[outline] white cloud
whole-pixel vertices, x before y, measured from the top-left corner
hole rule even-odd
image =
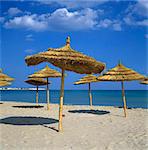
[[[114,23],[113,25],[113,29],[116,31],[121,31],[122,30],[121,23],[119,21],[118,23]]]
[[[121,22],[117,20],[103,19],[105,20],[101,20],[97,26],[97,27],[102,28],[110,28],[116,31],[121,31],[122,30],[121,26]]]
[[[98,16],[97,15],[97,11],[88,8],[80,11],[75,11],[71,12],[66,9],[67,8],[61,8],[63,9],[58,9],[52,13],[50,14],[45,14],[39,15],[35,14],[31,15],[26,15],[19,17],[15,17],[6,22],[4,26],[6,27],[4,28],[25,28],[30,29],[36,31],[50,30],[59,31],[76,31],[81,30],[90,29],[94,28],[97,23],[96,20]]]
[[[102,19],[98,25],[98,27],[107,28],[112,25],[112,21],[108,19],[104,19],[103,21]]]
[[[62,8],[64,9],[59,9],[52,13],[50,17],[48,19],[49,25],[51,29],[56,30],[68,30],[72,31],[80,30],[91,29],[98,23],[96,22],[97,16],[97,12],[94,10],[88,8],[80,11],[69,12],[66,8]]]
[[[41,20],[37,17],[39,16],[35,14],[31,15],[26,15],[19,17],[15,17],[12,19],[11,19],[5,23],[4,27],[7,28],[25,28],[30,30],[41,31],[46,30],[47,26],[47,25],[46,21]]]
[[[55,10],[52,14],[46,13],[48,14],[43,14],[39,15],[35,14],[30,15],[30,14],[18,17],[15,17],[6,22],[4,26],[6,28],[23,28],[36,31],[42,31],[46,30],[55,31],[64,31],[62,32],[69,31],[90,30],[94,29],[103,28],[108,28],[116,31],[120,31],[122,30],[121,25],[121,21],[117,20],[113,20],[105,19],[100,21],[99,18],[101,13],[103,13],[103,11],[90,9],[90,8],[83,9],[76,11],[69,11],[65,8]]]
[[[19,9],[17,8],[10,8],[8,9],[8,13],[10,16],[14,16],[21,13],[23,12]]]

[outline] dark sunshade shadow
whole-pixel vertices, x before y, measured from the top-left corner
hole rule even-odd
[[[1,119],[0,118],[0,123],[3,124],[19,125],[39,125],[50,124],[57,123],[58,121],[58,120],[51,118],[36,117],[30,117],[32,116],[26,117],[19,116],[15,116],[13,117],[9,117]]]
[[[115,106],[115,108],[119,108],[123,109],[123,107],[121,106]],[[133,109],[131,107],[127,107],[127,109]]]
[[[25,106],[13,106],[11,107],[20,108],[41,108],[45,106],[41,106],[39,105],[40,106],[32,105],[27,105],[29,106],[25,105],[27,106],[23,105]]]
[[[97,110],[70,110],[67,112],[74,113],[86,113],[91,114],[102,115],[110,113],[109,111]]]
[[[2,104],[4,103],[0,103],[1,104]]]

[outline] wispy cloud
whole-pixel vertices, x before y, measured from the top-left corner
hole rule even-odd
[[[29,54],[35,53],[36,51],[32,49],[26,49],[25,52]]]
[[[74,9],[79,8],[92,8],[98,6],[96,5],[100,5],[106,2],[110,1],[112,0],[77,0],[73,1],[67,0],[34,0],[36,1],[42,3],[40,4],[53,5],[57,5],[63,7],[65,7],[69,9],[74,8]]]
[[[32,34],[28,34],[27,36],[26,34],[25,40],[28,41],[34,41],[33,35]]]
[[[121,31],[122,30],[121,26],[121,22],[118,20],[116,20],[104,19],[105,20],[101,20],[97,26],[100,28],[111,28],[116,31]]]
[[[10,16],[14,16],[18,14],[22,13],[22,11],[16,7],[12,8],[10,8],[8,9],[8,13]]]
[[[123,20],[124,20],[124,21],[127,25],[142,26],[148,26],[148,1],[146,0],[137,0],[137,3],[133,4],[130,4],[128,8],[127,8],[125,12],[126,14]]]

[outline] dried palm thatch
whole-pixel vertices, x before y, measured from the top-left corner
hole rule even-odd
[[[117,66],[111,69],[107,72],[104,74],[102,75],[104,76],[100,76],[96,79],[103,81],[127,81],[140,80],[144,78],[144,76],[140,74],[135,71],[124,66],[123,64],[119,63]]]
[[[93,82],[98,82],[97,77],[91,74],[87,75],[82,78],[78,81],[74,83],[76,85],[81,84],[85,84]]]
[[[9,81],[7,82],[11,81],[15,80],[14,79],[5,74],[2,73],[2,70],[0,70],[0,81]]]
[[[39,71],[34,73],[35,74],[29,75],[29,78],[46,78],[53,77],[51,78],[56,77],[61,77],[61,73],[48,67],[48,65],[46,65],[46,67]]]
[[[148,84],[148,77],[145,78],[145,79],[140,82],[142,84]]]
[[[120,62],[117,66],[105,73],[104,74],[103,76],[99,76],[97,79],[99,80],[97,81],[121,81],[122,89],[122,95],[124,106],[124,114],[126,118],[126,102],[124,88],[123,82],[126,81],[140,80],[144,78],[144,76],[140,74],[133,70],[126,67]]]
[[[93,106],[92,102],[92,98],[91,89],[91,82],[98,82],[97,77],[91,74],[90,74],[88,75],[87,75],[82,78],[78,81],[74,83],[75,85],[82,84],[88,84],[89,92],[90,108],[92,109],[92,104]]]
[[[31,78],[25,81],[25,82],[29,84],[31,84],[37,86],[43,85],[47,85],[47,81],[41,78]]]
[[[25,81],[25,82],[29,84],[35,85],[37,87],[36,94],[36,104],[38,107],[38,86],[45,85],[49,84],[47,82],[47,81],[41,78],[31,78]]]
[[[29,75],[29,78],[46,78],[47,79],[47,83],[48,83],[48,79],[49,77],[53,77],[51,78],[56,77],[61,77],[61,73],[48,67],[48,65],[46,65],[46,67],[37,72],[33,73],[35,74]],[[49,96],[49,88],[48,84],[47,85],[46,83],[47,87],[46,93],[47,99],[46,97],[47,101],[47,110],[51,109],[50,108],[49,101],[50,103]]]
[[[84,74],[99,73],[103,71],[105,67],[105,64],[102,63],[97,61],[96,60],[81,53],[71,48],[70,43],[70,37],[68,37],[66,41],[66,45],[60,48],[49,48],[46,52],[42,52],[38,54],[26,57],[25,60],[28,66],[35,65],[36,65],[42,62],[48,62],[62,69],[61,86],[60,102],[59,107],[59,127],[58,125],[59,131],[61,131],[63,130],[62,125],[62,116],[63,106],[64,88],[64,74],[65,70],[77,72],[76,73]]]
[[[102,63],[97,61],[96,60],[81,53],[71,48],[70,43],[70,37],[68,37],[66,43],[66,45],[60,48],[49,48],[46,52],[42,52],[31,56],[27,56],[25,59],[26,62],[28,66],[35,65],[36,65],[42,62],[49,62],[58,67],[65,70],[73,71],[77,73],[84,74],[99,73],[103,71],[105,67],[105,64]]]
[[[4,81],[0,81],[0,86],[7,86],[11,84],[10,82]]]

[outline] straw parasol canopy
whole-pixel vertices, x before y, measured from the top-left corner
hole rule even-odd
[[[27,76],[30,78],[44,78],[53,77],[51,78],[56,77],[61,77],[61,73],[55,70],[48,67],[48,65],[46,65],[46,67],[42,69],[41,70],[34,73],[34,74]]]
[[[93,82],[98,82],[97,77],[91,74],[87,75],[83,77],[78,81],[74,83],[76,85],[81,84],[85,84]]]
[[[47,48],[49,49],[45,52],[42,52],[34,55],[32,56],[27,56],[25,59],[26,62],[28,66],[35,65],[36,65],[42,62],[49,62],[58,67],[62,69],[64,68],[64,70],[73,71],[77,73],[83,74],[100,73],[104,70],[105,66],[106,65],[102,63],[97,61],[96,60],[81,53],[71,48],[70,43],[70,37],[68,37],[66,43],[66,45],[60,48]]]
[[[78,81],[74,83],[75,85],[84,84],[88,84],[89,92],[90,108],[92,109],[92,100],[91,87],[91,82],[98,82],[97,77],[91,74],[90,74],[88,75],[87,75],[82,78]]]
[[[37,86],[43,85],[47,85],[47,81],[41,78],[31,78],[25,81],[25,82],[29,84],[31,84]]]
[[[145,79],[140,82],[142,84],[148,84],[148,77],[145,78]]]
[[[140,80],[144,78],[144,76],[131,69],[124,66],[123,64],[119,63],[117,66],[111,69],[107,72],[102,75],[104,76],[100,76],[96,79],[103,81],[127,81]]]
[[[71,48],[70,43],[70,37],[67,37],[66,43],[67,44],[62,47],[58,48],[50,48],[45,52],[41,52],[41,53],[26,57],[25,60],[28,66],[35,65],[36,65],[42,62],[48,62],[60,68],[61,68],[62,72],[61,83],[61,92],[60,96],[59,115],[59,131],[62,131],[62,114],[63,106],[64,88],[64,74],[65,70],[77,72],[76,73],[84,74],[99,73],[103,71],[105,67],[105,64],[102,63],[97,61],[96,60],[81,53]]]
[[[6,81],[0,81],[0,86],[6,86],[11,85],[11,83]]]
[[[0,81],[6,81],[10,82],[8,81],[13,81],[14,79],[3,73],[2,72],[1,68],[0,70]]]
[[[61,73],[48,67],[48,65],[46,65],[46,67],[37,72],[34,73],[34,74],[27,76],[30,78],[47,78],[47,83],[48,83],[48,78],[50,77],[54,78],[52,77],[61,77]],[[49,98],[49,88],[48,84],[45,84],[47,85],[46,95],[47,97],[47,109],[49,110],[50,109],[49,102],[50,101]]]
[[[119,64],[115,67],[111,69],[107,72],[102,75],[104,76],[100,76],[96,79],[98,79],[98,81],[121,81],[122,89],[122,94],[124,106],[124,112],[126,118],[126,102],[124,88],[123,82],[126,81],[141,80],[145,77],[144,76],[131,69],[126,67],[122,64],[121,63],[120,61]]]
[[[29,84],[34,85],[37,87],[36,94],[36,104],[38,107],[38,86],[45,85],[49,84],[47,82],[47,81],[41,78],[31,78],[25,81],[25,82]]]

